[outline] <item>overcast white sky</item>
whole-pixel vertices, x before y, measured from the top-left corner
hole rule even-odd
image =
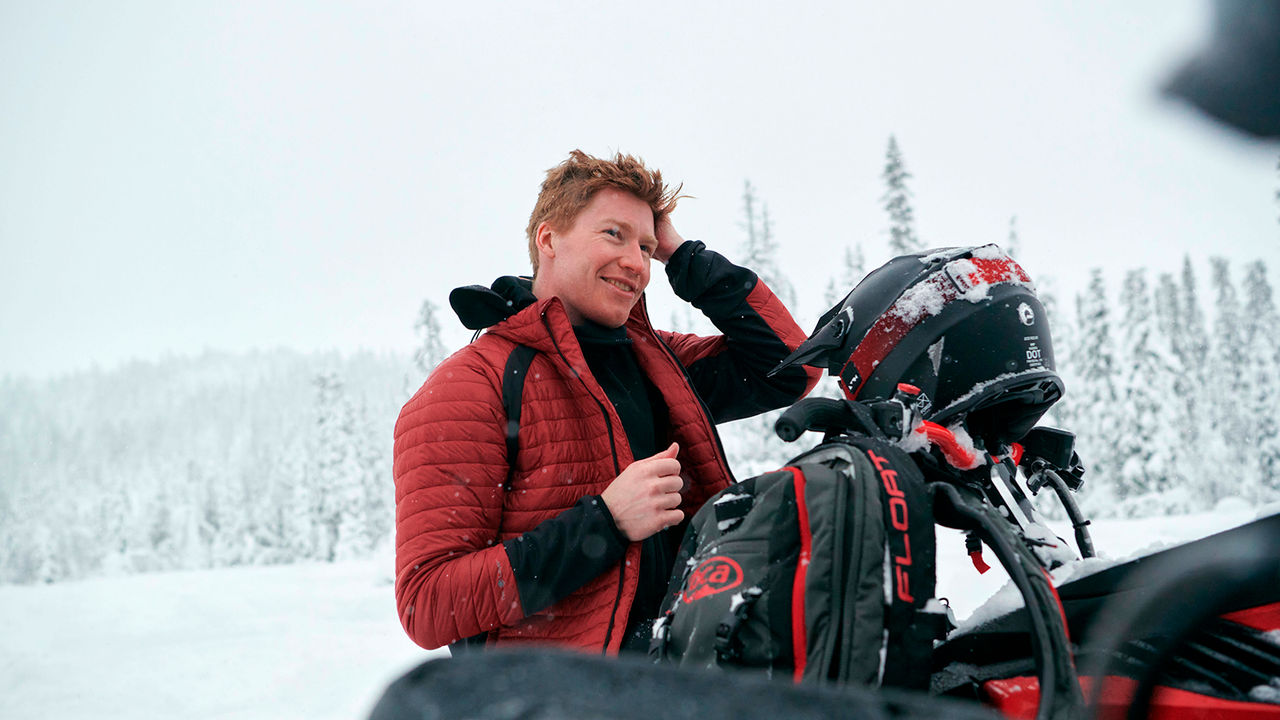
[[[448,289],[527,270],[523,232],[542,174],[575,147],[598,154],[620,150],[641,155],[693,195],[674,216],[682,233],[734,256],[743,238],[738,226],[742,181],[750,178],[771,210],[786,270],[802,293],[795,314],[807,328],[821,311],[821,293],[846,244],[862,242],[872,266],[887,260],[880,174],[887,137],[896,133],[911,172],[920,235],[932,246],[1002,242],[1016,213],[1026,266],[1033,276],[1052,275],[1062,295],[1075,289],[1090,266],[1105,265],[1114,284],[1128,266],[1175,269],[1188,251],[1199,264],[1211,254],[1268,261],[1280,273],[1276,146],[1249,142],[1158,96],[1158,86],[1205,38],[1209,8],[1191,0],[1108,3],[907,3],[647,2],[643,3],[217,2],[0,2],[0,373],[39,377],[136,358],[259,347],[409,349],[417,306],[432,298],[452,328]],[[459,327],[448,338],[454,348],[467,337]]]

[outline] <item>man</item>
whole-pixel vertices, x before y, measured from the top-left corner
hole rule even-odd
[[[450,301],[468,327],[489,330],[439,365],[402,411],[396,426],[394,467],[397,507],[397,604],[402,623],[412,640],[430,649],[470,638],[492,644],[539,642],[610,654],[644,649],[668,580],[683,520],[733,479],[713,424],[788,405],[803,397],[817,381],[817,371],[802,368],[765,380],[765,374],[806,337],[771,291],[750,272],[678,234],[669,217],[679,198],[655,172],[630,155],[601,160],[575,150],[567,161],[549,171],[527,229],[534,280],[502,277],[490,287],[455,289]],[[664,264],[674,292],[710,317],[725,334],[705,338],[654,330],[642,302],[653,258]],[[524,376],[515,446],[508,450],[508,420],[503,399],[512,352],[522,345],[534,349]]]

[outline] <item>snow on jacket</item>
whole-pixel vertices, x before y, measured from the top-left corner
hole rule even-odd
[[[512,314],[440,364],[402,410],[395,429],[394,462],[397,515],[396,598],[401,621],[413,641],[430,649],[486,632],[489,644],[540,642],[616,654],[622,640],[637,584],[641,543],[627,543],[619,561],[548,607],[525,609],[505,543],[517,542],[544,522],[601,493],[633,460],[618,413],[588,368],[562,302],[556,297],[520,306],[492,292],[479,303],[498,316]],[[689,518],[707,498],[733,481],[714,424],[789,405],[807,394],[817,381],[818,371],[799,367],[767,379],[763,376],[806,337],[785,308],[757,276],[695,242],[687,242],[669,260],[666,271],[675,293],[707,314],[725,334],[709,338],[654,330],[649,321],[642,296],[625,325],[640,367],[664,398],[686,485],[681,508]],[[515,468],[508,467],[501,373],[515,346],[525,344],[536,351],[525,380]],[[591,556],[594,542],[578,550]]]

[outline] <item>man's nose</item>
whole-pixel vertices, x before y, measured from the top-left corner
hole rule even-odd
[[[637,274],[641,274],[646,266],[646,258],[639,244],[628,245],[619,261],[619,265],[623,268]]]

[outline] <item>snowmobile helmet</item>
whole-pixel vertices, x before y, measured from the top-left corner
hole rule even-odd
[[[868,274],[841,302],[824,314],[810,336],[779,368],[799,363],[827,369],[852,401],[890,399],[902,382],[919,388],[920,408],[925,419],[948,426],[962,421],[970,435],[991,451],[1020,439],[1063,394],[1065,385],[1055,371],[1052,345],[1045,313],[1027,273],[995,244],[978,247],[946,248],[898,257]]]

